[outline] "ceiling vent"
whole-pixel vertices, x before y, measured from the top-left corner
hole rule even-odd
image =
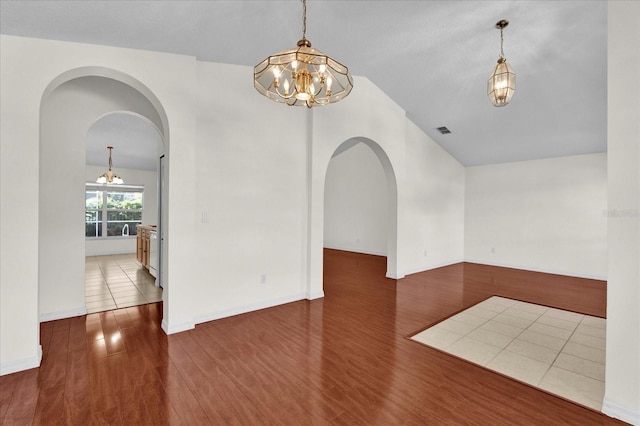
[[[448,128],[443,126],[444,127],[438,127],[437,129],[440,133],[444,135],[445,134],[450,134],[451,132]]]

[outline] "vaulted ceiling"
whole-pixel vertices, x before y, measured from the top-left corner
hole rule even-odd
[[[544,158],[606,151],[607,2],[601,0],[573,1],[502,1],[307,0],[307,37],[315,47],[348,66],[352,74],[367,77],[407,111],[407,116],[440,145],[466,166]],[[276,1],[11,1],[3,0],[0,4],[0,32],[13,35],[90,43],[190,55],[206,61],[253,66],[270,54],[294,47],[302,32],[302,4],[296,0]],[[486,81],[496,62],[500,49],[500,32],[494,26],[499,19],[508,19],[510,24],[505,31],[504,54],[517,73],[517,89],[511,104],[501,108],[494,108],[486,97]],[[444,125],[453,132],[444,136],[436,130]]]

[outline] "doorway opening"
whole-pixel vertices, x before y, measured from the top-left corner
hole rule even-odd
[[[344,142],[335,150],[327,167],[324,190],[324,250],[338,250],[386,258],[386,271],[381,269],[379,273],[389,278],[397,278],[397,185],[395,175],[388,156],[379,144],[367,138],[353,138]],[[379,259],[371,262],[379,267],[382,263]],[[360,263],[365,257],[354,256]]]
[[[147,126],[153,128],[160,147],[154,147],[152,158],[156,170],[150,172],[152,184],[143,181],[142,172],[136,168],[128,169],[126,156],[118,156],[118,148],[114,152],[114,170],[123,176],[131,170],[129,183],[153,186],[156,193],[159,158],[168,152],[167,119],[160,102],[144,85],[129,76],[110,69],[88,67],[68,71],[52,81],[43,95],[41,103],[40,135],[39,234],[38,255],[39,281],[38,291],[39,321],[46,321],[80,315],[86,313],[85,286],[85,261],[87,253],[92,250],[92,254],[119,255],[123,245],[133,245],[134,249],[126,248],[135,255],[135,235],[130,223],[126,232],[99,247],[86,238],[86,223],[79,222],[80,206],[84,206],[86,216],[86,182],[93,182],[107,169],[106,139],[115,122],[125,123],[120,128],[127,128],[135,134],[136,127]],[[91,165],[89,160],[90,150],[87,144],[103,132],[102,142],[96,142],[98,148],[100,165]],[[159,216],[158,198],[157,194],[146,203]],[[114,136],[112,131],[110,145],[116,145],[122,135]],[[166,209],[167,198],[165,185],[162,207]],[[141,164],[142,158],[130,158],[136,164]],[[145,191],[145,196],[150,195],[152,191]],[[81,229],[85,226],[85,236]],[[166,287],[164,277],[162,283]]]
[[[144,116],[128,111],[117,111],[102,116],[93,123],[87,132],[86,145],[86,158],[87,176],[85,204],[85,297],[87,313],[92,313],[162,301],[162,287],[158,272],[159,247],[157,235],[161,210],[159,180],[159,157],[164,145],[160,131],[152,121]],[[124,180],[124,184],[97,184],[92,181],[103,172],[107,166],[104,153],[107,146],[113,147],[113,172]]]

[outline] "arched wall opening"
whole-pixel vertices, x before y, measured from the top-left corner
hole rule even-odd
[[[387,277],[396,278],[397,260],[397,198],[397,183],[395,173],[389,157],[379,144],[368,138],[359,137],[346,140],[335,150],[327,166],[325,177],[324,196],[324,247],[349,251],[387,256]]]
[[[68,71],[55,78],[43,93],[40,105],[39,177],[38,248],[38,309],[40,322],[84,314],[86,310],[84,296],[85,237],[84,232],[84,185],[87,180],[86,145],[89,129],[100,119],[115,112],[127,112],[144,118],[157,129],[162,141],[162,148],[156,156],[168,153],[168,131],[166,114],[156,97],[141,83],[127,75],[111,69],[91,67],[86,67]],[[164,195],[161,211],[166,212],[167,199]],[[166,249],[162,257],[166,260]]]
[[[161,133],[154,122],[140,114],[129,111],[114,111],[101,116],[89,127],[86,139],[86,182],[91,184],[107,170],[109,153],[108,146],[112,146],[113,171],[123,179],[125,189],[129,186],[143,186],[142,200],[143,206],[141,217],[136,213],[124,213],[118,218],[112,220],[130,219],[125,230],[124,225],[113,222],[108,232],[119,235],[125,232],[132,238],[100,238],[102,226],[97,226],[95,222],[101,217],[95,212],[90,212],[87,227],[85,252],[86,256],[97,256],[119,254],[136,254],[136,245],[133,236],[137,235],[136,224],[139,218],[144,225],[159,223],[158,214],[160,210],[158,204],[158,160],[164,151],[164,144]],[[112,185],[111,189],[119,190],[120,185]]]

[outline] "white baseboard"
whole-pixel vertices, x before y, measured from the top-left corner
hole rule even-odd
[[[332,250],[343,251],[362,254],[372,255],[376,256],[387,257],[387,256],[386,252],[382,252],[369,250],[363,248],[343,247],[334,247],[326,245],[324,245],[323,248]]]
[[[603,402],[602,408],[601,412],[610,417],[616,418],[636,426],[640,425],[640,411],[634,411],[628,408],[620,406],[619,404],[609,401],[605,398]]]
[[[190,330],[195,328],[195,323],[191,322],[186,322],[181,324],[173,325],[169,325],[164,317],[161,323],[162,330],[168,335],[186,331]]]
[[[322,290],[314,292],[310,293],[307,293],[306,299],[308,300],[312,300],[325,297],[324,296],[324,291]]]
[[[423,272],[439,268],[445,267],[464,262],[464,260],[460,259],[456,260],[440,263],[429,265],[425,267],[421,268],[413,269],[405,271],[405,275],[404,275],[400,278],[404,278],[404,276]]]
[[[223,318],[255,311],[280,305],[306,299],[306,295],[301,293],[297,293],[290,295],[253,304],[239,306],[234,308],[217,311],[202,315],[197,316],[194,323],[198,324]]]
[[[498,262],[490,262],[485,260],[469,259],[465,259],[464,262],[480,264],[490,266],[494,266],[506,268],[523,270],[550,274],[581,278],[605,281],[608,281],[606,276],[586,274],[576,272],[543,268],[539,268],[522,265],[516,265]]]
[[[84,315],[86,315],[87,311],[85,306],[81,306],[83,307],[79,307],[67,310],[55,312],[45,313],[39,315],[39,321],[44,322],[73,317]]]
[[[403,274],[397,274],[387,271],[386,276],[386,278],[395,279],[401,279],[405,277],[405,275]]]
[[[0,376],[2,376],[34,368],[38,368],[40,366],[42,358],[42,346],[38,344],[37,353],[34,357],[28,358],[10,362],[0,364]]]

